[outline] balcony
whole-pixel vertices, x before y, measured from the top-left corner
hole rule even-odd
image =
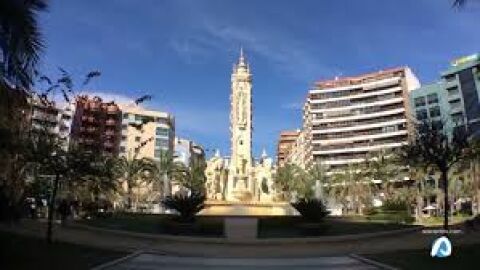
[[[105,135],[110,137],[115,135],[115,132],[112,130],[107,130],[106,132],[105,130]]]
[[[108,141],[107,140],[104,144],[104,147],[107,148],[113,148],[114,144],[112,142]]]
[[[109,119],[106,121],[106,125],[109,126],[115,126],[116,125],[116,121],[113,119]]]
[[[92,133],[96,132],[98,129],[95,127],[87,127],[86,130],[87,132]]]
[[[108,105],[106,109],[108,115],[109,114],[117,114],[119,111],[118,106],[114,105]]]

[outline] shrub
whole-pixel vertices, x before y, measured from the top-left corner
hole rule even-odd
[[[196,214],[204,208],[204,202],[206,198],[204,194],[199,192],[191,192],[191,194],[187,194],[182,192],[180,192],[172,196],[169,196],[162,200],[162,204],[167,208],[178,212],[180,216],[180,221],[185,222],[193,222]]]
[[[327,216],[330,212],[326,210],[326,207],[322,200],[316,199],[300,199],[295,202],[290,204],[302,215],[302,217],[308,221],[315,222],[317,222],[323,220],[323,218]]]
[[[383,204],[381,208],[384,211],[409,211],[409,207],[408,202],[407,202],[403,200],[397,200],[387,199]]]

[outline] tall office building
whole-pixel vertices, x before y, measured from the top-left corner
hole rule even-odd
[[[174,117],[166,112],[147,110],[137,105],[130,104],[126,105],[121,105],[122,116],[121,131],[120,156],[135,156],[135,149],[138,149],[137,157],[140,158],[144,157],[148,158],[159,159],[163,152],[169,152],[173,154],[174,149],[175,127]]]
[[[451,120],[456,125],[465,125],[470,133],[480,138],[480,54],[475,54],[454,60],[449,68],[441,74],[442,82],[443,82],[448,102]]]
[[[317,162],[327,166],[331,171],[347,165],[364,161],[369,153],[385,149],[391,149],[399,147],[406,143],[412,128],[409,121],[410,110],[409,101],[409,92],[421,86],[419,81],[408,67],[400,67],[362,75],[317,82],[314,88],[309,91],[304,113],[304,130],[306,134],[306,157],[307,166]]]
[[[411,92],[410,99],[413,116],[418,122],[427,121],[438,127],[442,128],[445,133],[451,136],[455,127],[467,127],[468,131],[475,136],[480,136],[480,54],[476,54],[454,60],[449,68],[441,74],[441,80],[431,84],[423,86]]]

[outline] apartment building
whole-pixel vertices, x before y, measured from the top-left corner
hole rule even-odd
[[[334,170],[351,164],[364,161],[369,153],[385,149],[391,149],[399,147],[406,143],[409,135],[413,131],[409,119],[410,112],[409,93],[420,86],[418,79],[408,67],[400,67],[361,75],[317,82],[309,92],[305,106],[304,127],[306,146],[306,160],[307,166],[313,162],[320,162],[330,170]]]
[[[277,146],[277,166],[281,167],[285,165],[287,156],[289,155],[289,152],[296,142],[296,140],[300,132],[299,130],[286,130],[280,132],[279,140]]]
[[[105,102],[99,97],[90,97],[83,95],[76,98],[75,112],[73,114],[73,120],[71,128],[71,141],[70,145],[78,146],[91,151],[97,151],[114,156],[117,156],[119,152],[120,136],[121,112],[119,106],[113,102]]]
[[[121,131],[120,156],[135,155],[135,151],[138,151],[137,158],[148,158],[159,159],[164,151],[168,151],[172,154],[174,150],[175,126],[174,117],[168,113],[156,111],[148,110],[133,104],[121,105],[122,122],[121,120]]]
[[[49,132],[58,136],[62,143],[62,147],[67,150],[69,145],[73,114],[74,110],[74,104],[69,104],[57,106],[54,104],[44,104],[39,99],[34,98],[30,101],[31,105],[31,111],[30,115],[31,127],[34,130],[43,130]]]
[[[186,166],[190,166],[191,163],[197,164],[205,161],[205,152],[202,146],[190,140],[181,138],[175,137],[174,152],[174,161],[182,163]]]

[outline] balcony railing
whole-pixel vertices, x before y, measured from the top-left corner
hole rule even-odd
[[[116,121],[113,119],[109,119],[106,121],[106,125],[108,126],[112,126],[116,125]]]

